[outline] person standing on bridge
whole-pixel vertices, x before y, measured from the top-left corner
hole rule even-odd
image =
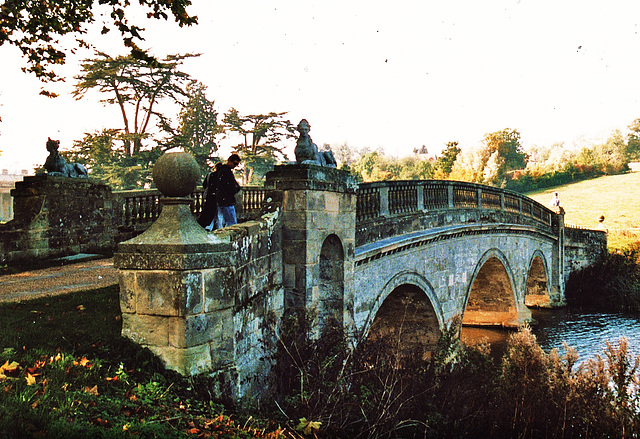
[[[217,163],[214,167],[214,171],[208,173],[203,181],[203,188],[204,188],[202,209],[197,221],[204,228],[209,231],[216,229],[216,224],[218,213],[216,195],[217,178],[221,164],[222,163]]]
[[[217,177],[216,195],[218,210],[218,226],[221,228],[231,225],[237,224],[235,205],[235,196],[241,189],[233,174],[233,169],[240,164],[241,160],[238,154],[232,154],[228,159],[226,164],[220,166]]]
[[[559,197],[557,192],[554,192],[554,194],[550,202],[550,206],[553,207],[560,207],[560,202]]]

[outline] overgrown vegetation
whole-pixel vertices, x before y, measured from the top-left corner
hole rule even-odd
[[[401,339],[362,342],[355,351],[346,349],[338,331],[311,343],[305,338],[306,325],[293,317],[284,322],[284,332],[294,336],[284,340],[278,368],[280,392],[262,406],[271,406],[268,414],[233,413],[233,407],[216,400],[208,390],[214,386],[207,377],[185,378],[164,369],[155,356],[119,336],[121,326],[117,287],[0,306],[2,329],[0,333],[0,437],[102,437],[325,438],[441,438],[636,437],[640,432],[640,407],[638,359],[629,356],[625,339],[606,346],[601,356],[576,366],[577,353],[568,348],[565,355],[543,352],[527,327],[511,336],[504,356],[499,360],[493,359],[486,344],[468,348],[459,343],[457,321],[444,333],[434,354],[426,361],[420,354],[393,349],[402,345]]]
[[[420,360],[421,356],[392,348],[403,345],[400,340],[379,340],[373,343],[364,342],[342,362],[338,345],[321,341],[301,345],[287,345],[284,362],[290,369],[278,370],[287,377],[285,394],[279,396],[277,410],[291,418],[298,418],[310,425],[309,432],[318,437],[359,438],[448,438],[481,437],[485,438],[634,437],[640,433],[640,397],[637,392],[640,376],[637,367],[639,359],[628,356],[626,339],[607,346],[602,355],[578,365],[576,352],[568,347],[562,356],[556,351],[544,353],[529,328],[524,328],[510,337],[506,351],[500,360],[493,359],[487,344],[466,348],[459,340],[456,321],[443,335],[436,351],[429,361]],[[301,343],[300,332],[295,332],[296,343]]]

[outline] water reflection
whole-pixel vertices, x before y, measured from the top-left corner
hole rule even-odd
[[[547,351],[556,348],[560,352],[564,352],[563,342],[576,349],[579,356],[579,362],[598,354],[603,355],[606,341],[616,344],[622,336],[628,339],[628,351],[633,356],[640,355],[640,315],[613,313],[600,313],[578,312],[567,309],[557,309],[555,310],[532,310],[533,317],[538,321],[538,325],[534,328],[534,332],[538,339],[539,344]]]
[[[541,347],[548,352],[555,347],[560,353],[564,353],[564,342],[576,349],[579,357],[580,362],[599,354],[603,356],[606,341],[616,344],[620,338],[626,337],[628,341],[628,351],[633,357],[640,354],[640,315],[636,315],[617,313],[600,313],[578,312],[566,309],[532,309],[532,314],[537,323],[533,328],[533,332],[536,336]],[[467,344],[473,344],[484,338],[491,344],[492,355],[497,358],[505,352],[507,336],[513,331],[502,329],[474,328],[464,327],[460,338]]]

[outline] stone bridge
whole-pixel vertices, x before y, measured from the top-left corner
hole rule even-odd
[[[220,376],[220,392],[237,399],[269,393],[273,380],[271,373],[283,317],[301,310],[311,321],[309,337],[320,338],[326,331],[339,329],[353,346],[363,340],[401,332],[404,344],[420,348],[426,358],[443,329],[458,317],[467,325],[517,326],[530,319],[529,306],[563,306],[565,282],[572,271],[593,263],[606,252],[606,233],[565,227],[562,209],[555,212],[520,194],[480,185],[450,181],[399,181],[356,184],[345,171],[311,165],[283,165],[268,174],[262,199],[262,212],[253,220],[207,234],[196,222],[189,210],[190,198],[166,198],[159,218],[146,232],[120,244],[114,260],[121,273],[121,306],[123,314],[123,334],[159,355],[168,367],[187,375],[205,373]]]

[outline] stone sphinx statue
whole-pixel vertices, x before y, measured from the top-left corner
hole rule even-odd
[[[52,140],[49,136],[46,146],[47,151],[49,151],[49,155],[45,161],[44,168],[47,172],[48,175],[57,176],[88,178],[88,173],[86,169],[83,165],[75,163],[69,163],[59,154],[58,149],[60,144],[60,140]]]
[[[297,126],[300,135],[297,141],[295,150],[296,162],[299,164],[312,164],[331,167],[336,167],[336,161],[331,150],[319,151],[316,145],[309,136],[310,126],[306,119],[302,119]]]

